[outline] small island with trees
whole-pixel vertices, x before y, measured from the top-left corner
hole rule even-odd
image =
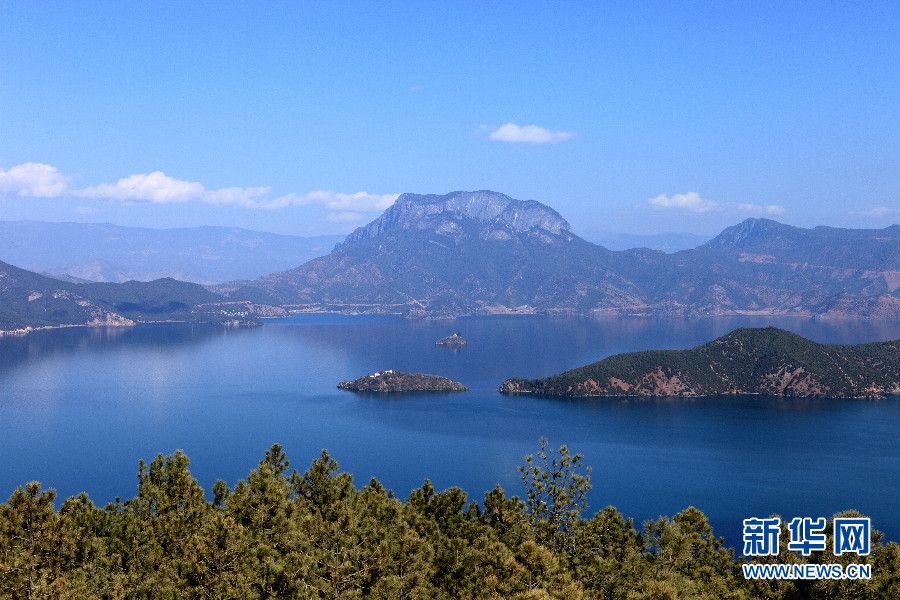
[[[698,396],[752,394],[805,397],[876,398],[900,394],[900,340],[896,341],[853,345],[819,344],[793,333],[773,327],[761,328],[741,328],[700,346],[683,351],[663,350],[619,354],[589,365],[542,379],[509,378],[500,385],[499,392],[510,394],[529,393],[554,396]]]
[[[351,381],[343,381],[336,385],[339,389],[358,392],[403,392],[426,391],[468,391],[467,387],[460,383],[441,376],[416,373],[407,373],[391,370],[368,374]]]

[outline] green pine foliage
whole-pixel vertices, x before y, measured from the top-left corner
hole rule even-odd
[[[402,501],[374,479],[360,489],[325,450],[304,473],[293,470],[280,445],[272,445],[256,469],[232,488],[218,480],[210,502],[190,473],[188,458],[180,451],[139,465],[137,497],[99,508],[83,493],[54,506],[55,492],[33,481],[17,489],[0,508],[0,600],[101,598],[106,599],[507,599],[530,600],[742,599],[895,598],[900,586],[900,547],[894,543],[883,545],[881,533],[873,536],[873,551],[868,557],[799,556],[786,550],[769,561],[782,563],[853,562],[873,565],[870,581],[745,581],[733,550],[724,547],[702,512],[692,506],[680,513],[645,523],[640,531],[611,506],[588,517],[583,495],[590,487],[589,472],[565,446],[555,449],[542,439],[540,450],[520,468],[525,486],[524,500],[497,487],[485,494],[483,503],[473,502],[458,487],[438,492],[427,480]],[[860,516],[852,511],[838,516]]]

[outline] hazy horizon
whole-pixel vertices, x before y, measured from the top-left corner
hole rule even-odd
[[[633,228],[627,228],[619,230],[590,224],[570,224],[575,234],[589,241],[606,237],[637,238],[649,238],[665,236],[689,236],[700,238],[711,239],[726,229],[751,218],[766,219],[788,225],[809,229],[822,226],[849,229],[882,229],[900,224],[900,217],[886,220],[883,225],[871,226],[853,226],[844,224],[812,223],[793,224],[779,215],[760,215],[758,216],[745,216],[732,222],[723,224],[721,228],[702,231],[695,231],[667,229],[651,232]],[[384,212],[380,212],[344,233],[281,233],[269,229],[255,228],[248,225],[190,224],[173,224],[157,223],[132,225],[110,221],[68,218],[39,217],[11,218],[0,217],[0,222],[10,223],[21,222],[86,225],[119,227],[128,229],[169,230],[210,228],[223,229],[232,229],[277,236],[310,238],[323,237],[346,237],[358,227],[364,227]]]

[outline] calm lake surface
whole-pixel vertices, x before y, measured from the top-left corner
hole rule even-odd
[[[766,397],[636,400],[564,400],[504,396],[494,391],[507,376],[542,377],[626,351],[692,347],[742,326],[777,325],[823,343],[856,343],[900,338],[900,323],[735,317],[698,319],[501,317],[417,322],[395,318],[311,315],[267,322],[263,327],[230,331],[210,326],[158,325],[129,328],[71,328],[0,339],[0,497],[7,499],[16,486],[35,479],[57,490],[61,498],[86,490],[97,504],[136,496],[137,461],[181,449],[191,458],[191,471],[207,491],[219,477],[232,485],[257,465],[273,442],[282,443],[293,467],[303,472],[325,447],[360,487],[374,477],[403,497],[429,477],[438,489],[459,485],[476,501],[498,483],[510,494],[524,494],[517,468],[546,435],[553,447],[566,444],[593,468],[589,514],[611,504],[637,522],[675,513],[691,505],[701,508],[729,545],[739,546],[742,519],[779,513],[783,518],[827,516],[848,508],[858,509],[892,540],[900,540],[900,510],[895,503],[900,481],[900,401],[782,399]],[[471,391],[457,394],[358,395],[335,389],[338,381],[385,369],[440,374],[465,383]],[[434,346],[434,341],[458,330],[470,343],[457,352]]]

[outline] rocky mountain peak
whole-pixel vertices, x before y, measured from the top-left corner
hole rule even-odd
[[[780,245],[791,242],[797,234],[807,231],[791,226],[782,224],[774,220],[761,218],[748,218],[740,223],[725,229],[717,236],[702,246],[719,250],[735,250],[767,245],[774,242]]]
[[[571,225],[553,209],[536,201],[519,201],[497,192],[483,190],[471,192],[459,191],[443,195],[402,194],[382,215],[367,225],[359,228],[347,237],[345,244],[371,239],[391,231],[401,229],[421,229],[445,227],[448,220],[453,222],[468,219],[487,224],[495,224],[517,233],[523,233],[538,229],[558,235],[572,234]]]

